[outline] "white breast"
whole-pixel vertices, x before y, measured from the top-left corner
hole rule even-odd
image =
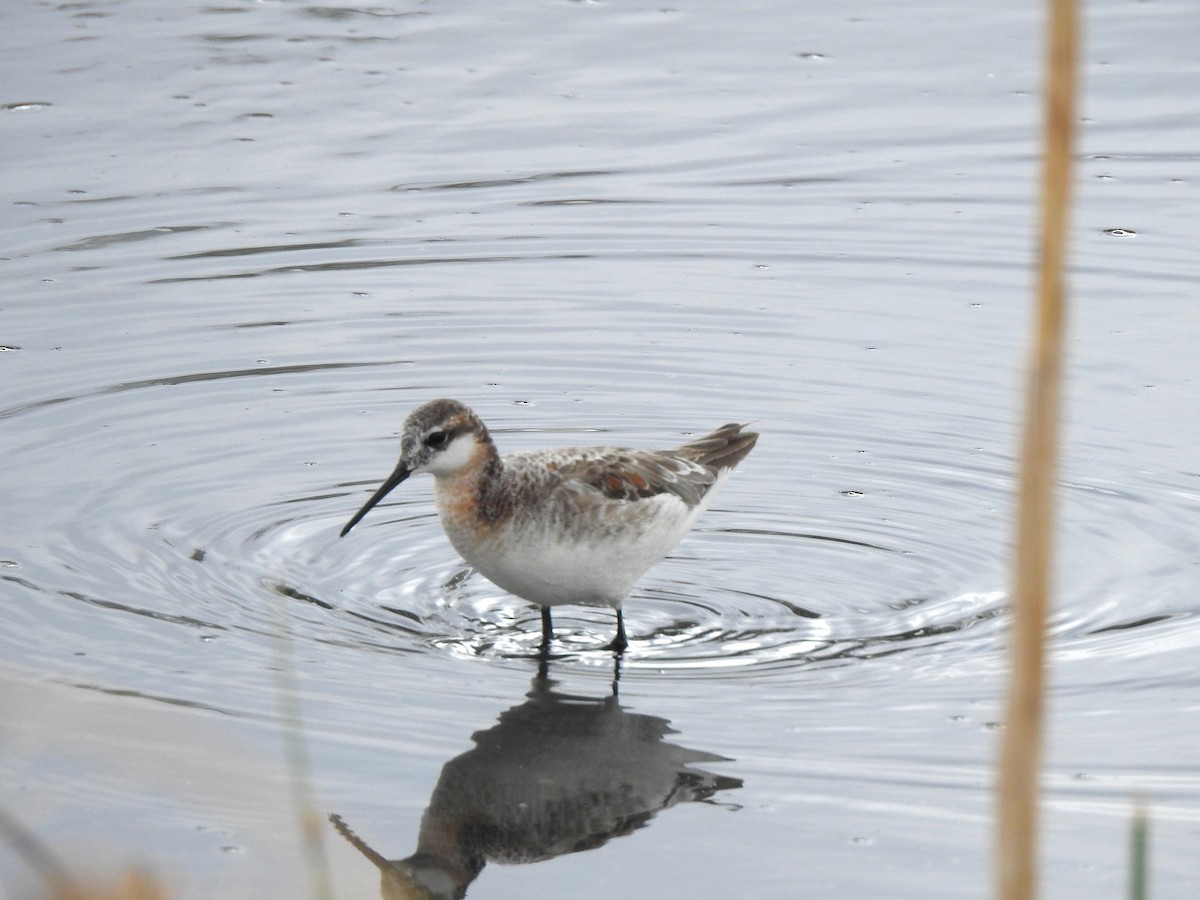
[[[454,515],[439,502],[443,524],[451,542],[468,563],[500,588],[544,607],[565,604],[602,605],[619,609],[634,583],[648,568],[666,556],[679,542],[707,506],[723,477],[695,507],[668,493],[640,500],[616,500],[604,498],[582,485],[558,492],[539,508],[522,510],[493,529],[482,530]]]

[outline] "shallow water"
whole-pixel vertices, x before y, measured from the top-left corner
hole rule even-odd
[[[540,837],[542,850],[496,846],[468,896],[972,897],[989,894],[990,788],[1001,715],[1013,457],[1029,308],[1041,20],[1034,4],[983,12],[954,4],[665,7],[592,3],[324,7],[278,2],[171,8],[139,1],[15,7],[4,16],[0,122],[10,177],[5,188],[0,406],[3,805],[84,871],[149,861],[181,897],[297,897],[308,885],[288,793],[277,689],[280,667],[297,666],[316,803],[362,842],[324,831],[340,897],[378,894],[380,873],[365,850],[395,861],[416,851],[423,812],[452,818],[439,778],[513,785],[526,756],[552,801],[598,820]],[[1193,16],[1184,2],[1091,4],[1079,183],[1043,852],[1047,896],[1089,898],[1123,891],[1129,809],[1142,796],[1152,809],[1154,895],[1193,896],[1198,888],[1200,647],[1199,416],[1195,415],[1198,140]],[[612,698],[611,611],[563,607],[552,688],[535,680],[538,612],[464,571],[437,524],[428,480],[412,480],[343,541],[336,532],[392,467],[402,417],[436,395],[470,402],[508,451],[568,444],[670,445],[728,420],[754,420],[764,438],[687,541],[640,581],[626,610],[632,643]],[[6,886],[30,883],[21,861],[0,852]],[[516,760],[484,752],[515,727]],[[641,806],[595,800],[623,783]]]

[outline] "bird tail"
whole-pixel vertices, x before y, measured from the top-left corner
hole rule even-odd
[[[729,422],[707,435],[680,447],[674,452],[700,464],[720,470],[730,469],[739,464],[753,449],[759,437],[759,433],[743,431],[747,425]]]

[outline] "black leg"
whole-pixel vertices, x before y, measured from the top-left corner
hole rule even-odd
[[[542,649],[546,651],[553,638],[553,630],[550,607],[545,606],[541,608],[542,632]]]
[[[623,653],[628,646],[628,642],[625,630],[622,609],[617,609],[617,632],[614,639],[610,644],[608,648],[618,654]]]

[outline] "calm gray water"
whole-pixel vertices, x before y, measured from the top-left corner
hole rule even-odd
[[[990,895],[991,786],[1002,705],[1013,462],[1030,304],[1040,78],[1040,6],[950,3],[434,3],[315,6],[281,0],[204,6],[89,1],[13,5],[0,14],[0,132],[4,161],[0,320],[0,679],[0,802],[83,872],[149,863],[180,897],[306,897],[308,883],[290,799],[276,688],[286,632],[299,679],[317,809],[342,821],[324,832],[339,898],[379,896],[379,862],[409,857],[433,835],[477,829],[488,860],[467,896],[960,898]],[[1043,848],[1046,897],[1121,896],[1130,808],[1143,797],[1152,811],[1154,897],[1194,897],[1200,888],[1200,467],[1196,466],[1200,168],[1195,11],[1187,1],[1089,3],[1080,163]],[[402,417],[438,395],[472,404],[507,451],[578,443],[662,447],[729,420],[754,420],[764,437],[692,536],[641,580],[626,610],[632,645],[611,698],[610,612],[564,607],[552,685],[535,681],[538,612],[463,570],[436,522],[428,479],[409,482],[344,541],[336,532],[392,467]],[[0,874],[13,894],[33,876],[3,847]],[[519,824],[534,795],[560,818]]]

